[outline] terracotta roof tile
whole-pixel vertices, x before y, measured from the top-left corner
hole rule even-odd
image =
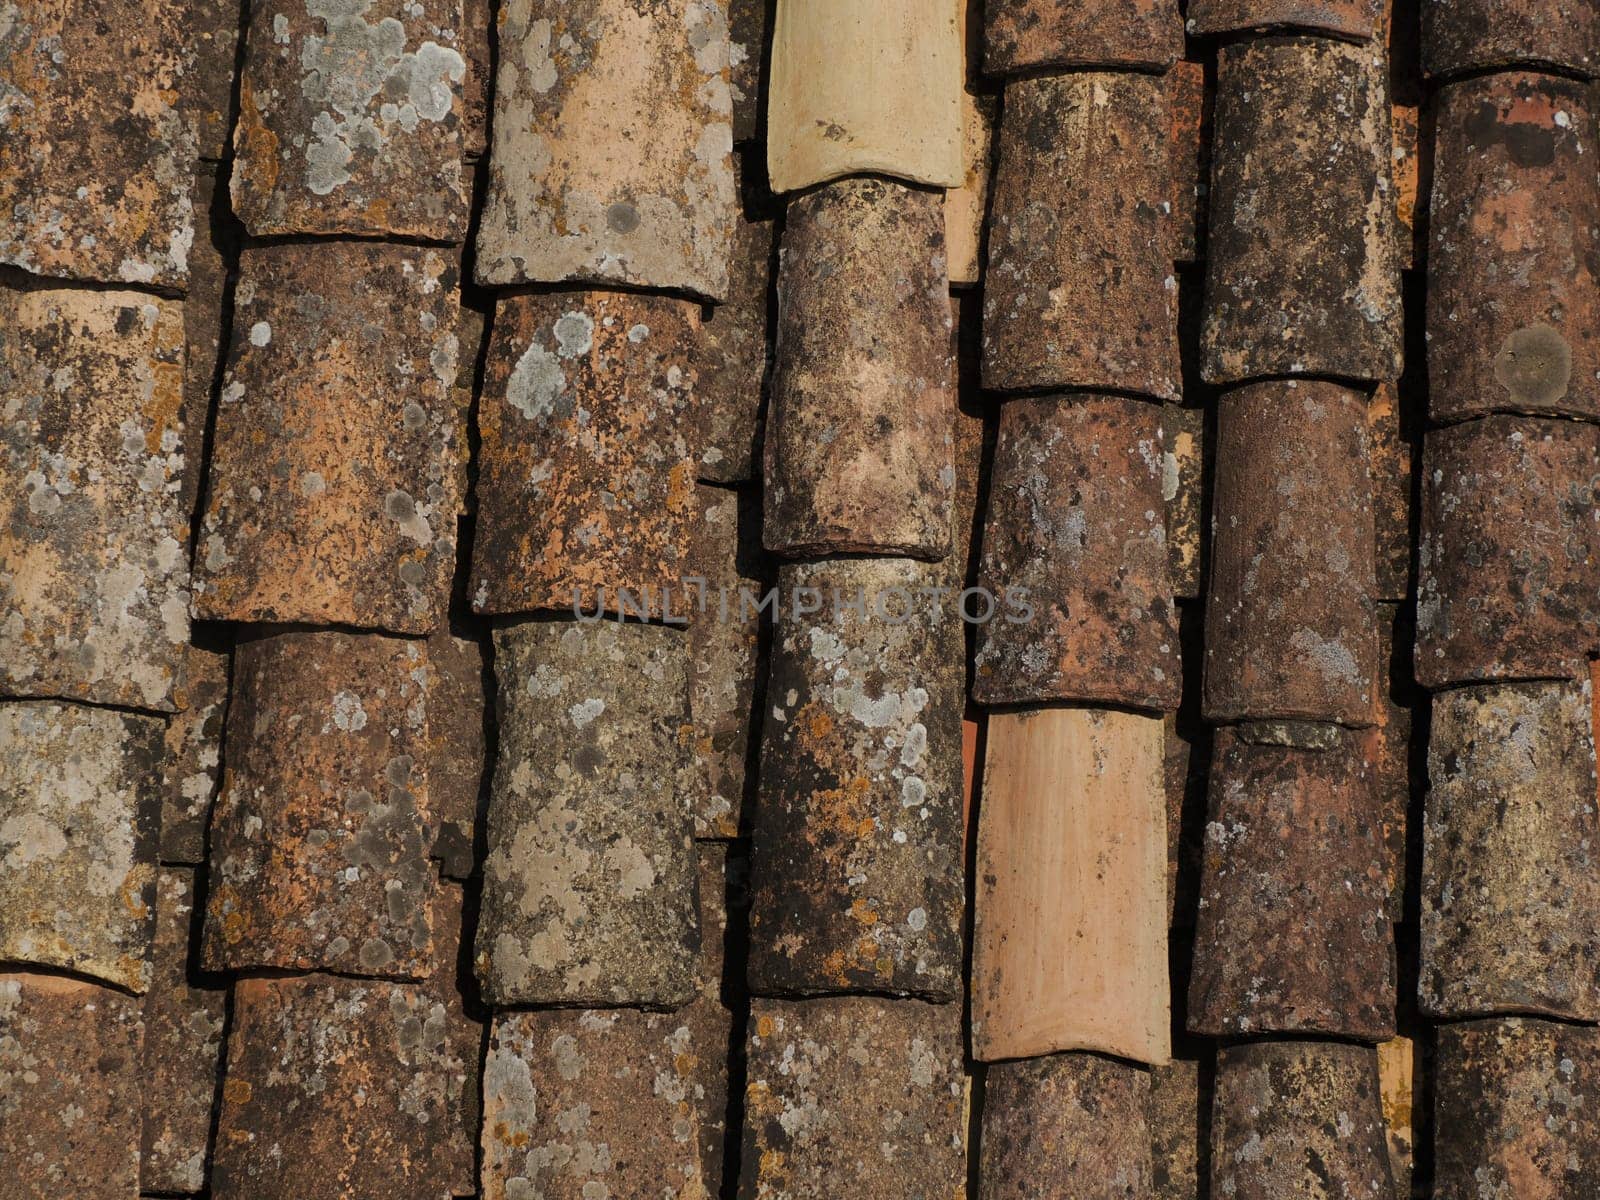
[[[495,85],[491,171],[477,244],[477,277],[484,284],[575,281],[686,291],[717,301],[726,294],[734,200],[726,6],[704,0],[666,0],[642,6],[629,0],[533,0],[504,10],[498,27],[499,71]]]
[[[985,282],[983,386],[1004,391],[1076,388],[1137,392],[1168,400],[1178,397],[1177,293],[1170,254],[1167,90],[1160,76],[1094,72],[1023,79],[1007,84],[989,219],[988,261]]]
[[[765,441],[764,539],[768,548],[791,557],[856,552],[940,559],[950,552],[954,383],[943,212],[938,194],[876,179],[850,179],[791,200],[781,245],[776,357]]]
[[[183,682],[173,695],[179,711],[167,723],[161,769],[160,859],[164,862],[195,864],[205,861],[204,839],[221,772],[222,735],[229,690],[230,653],[189,645],[183,649],[182,671]]]
[[[1477,77],[1444,86],[1438,93],[1428,268],[1427,336],[1431,417],[1442,422],[1501,410],[1600,417],[1600,191],[1595,185],[1596,128],[1587,84],[1551,76],[1513,73]]]
[[[1375,665],[1373,606],[1375,538],[1369,469],[1368,408],[1363,393],[1326,381],[1283,381],[1250,385],[1226,393],[1218,404],[1215,482],[1206,632],[1204,709],[1209,720],[1284,718],[1370,724]]]
[[[816,612],[781,621],[774,636],[763,738],[761,800],[754,811],[750,983],[756,992],[794,994],[863,990],[949,999],[960,993],[962,898],[960,801],[961,629],[951,594],[935,603],[922,590],[949,585],[945,567],[906,560],[861,558],[784,565],[777,580],[781,602],[795,610],[815,604]],[[866,612],[858,616],[847,606],[859,598]]]
[[[1205,243],[1210,176],[1211,138],[1215,92],[1207,84],[1205,63],[1197,61],[1178,61],[1167,75],[1169,115],[1168,169],[1171,177],[1172,209],[1172,257],[1180,263],[1201,260]]]
[[[1409,827],[1411,802],[1411,745],[1414,729],[1413,708],[1418,699],[1410,668],[1415,633],[1413,608],[1403,604],[1380,603],[1376,608],[1379,651],[1373,727],[1364,733],[1374,786],[1383,815],[1382,830],[1386,846],[1386,872],[1390,921],[1399,926],[1405,919],[1405,895],[1414,874]]]
[[[1191,34],[1206,35],[1280,28],[1303,29],[1364,41],[1376,36],[1384,22],[1386,0],[1188,0],[1186,28]]]
[[[1600,1133],[1585,1102],[1600,1078],[1600,1030],[1529,1019],[1509,1019],[1448,1025],[1440,1028],[1437,1054],[1434,1183],[1438,1195],[1470,1195],[1490,1188],[1510,1194],[1588,1196],[1600,1188]]]
[[[773,190],[786,193],[850,175],[884,175],[938,187],[955,187],[962,182],[960,91],[964,30],[956,0],[932,8],[919,0],[877,0],[867,7],[850,0],[777,0],[768,86],[767,157]]]
[[[1387,911],[1388,877],[1380,807],[1362,737],[1333,727],[1241,727],[1217,730],[1188,1010],[1188,1029],[1213,1037],[1271,1033],[1312,1033],[1375,1041],[1394,1034],[1395,952]]]
[[[1150,1070],[1149,1095],[1146,1108],[1146,1119],[1152,1146],[1152,1200],[1192,1200],[1205,1194],[1200,1178],[1203,1159],[1200,1149],[1209,1125],[1211,1063],[1176,1058],[1168,1064]],[[1117,1177],[1114,1166],[1110,1177]]]
[[[822,1200],[836,1196],[843,1180],[860,1196],[958,1196],[966,1173],[967,1084],[963,1077],[959,1005],[936,1006],[870,997],[848,997],[793,1002],[759,999],[751,1003],[741,1195],[762,1195],[777,1200]],[[805,1113],[805,1119],[782,1121],[783,1113]]]
[[[178,303],[128,291],[0,288],[0,385],[6,397],[7,417],[0,439],[0,486],[9,499],[7,523],[0,542],[0,622],[0,689],[11,695],[53,696],[170,711],[181,646],[188,638],[189,572],[185,545],[189,518],[180,501],[188,438],[183,423],[184,316]]]
[[[495,629],[499,750],[488,815],[488,850],[476,950],[477,976],[490,1003],[674,1006],[691,996],[698,943],[690,811],[675,791],[678,733],[686,714],[688,637],[680,628],[613,622],[531,621]]]
[[[469,182],[462,173],[463,85],[466,69],[460,32],[462,0],[381,0],[355,8],[294,3],[289,0],[259,0],[249,5],[249,27],[241,77],[232,195],[235,211],[253,236],[314,233],[393,235],[459,241],[466,229]]]
[[[1425,395],[1408,383],[1404,388],[1393,383],[1381,383],[1367,401],[1369,469],[1376,540],[1375,597],[1386,600],[1403,601],[1410,597],[1413,578],[1413,549],[1416,537],[1414,502],[1414,465],[1420,453]]]
[[[0,1163],[5,1163],[7,1195],[17,1200],[135,1200],[139,1190],[140,1147],[139,1143],[140,1049],[143,1032],[139,1000],[116,991],[51,975],[0,974],[0,1143]]]
[[[1600,15],[1590,3],[1574,0],[1421,0],[1423,66],[1432,75],[1517,65],[1563,68],[1587,75],[1595,74],[1600,46]]]
[[[207,460],[206,436],[219,364],[227,333],[225,317],[230,263],[238,259],[233,221],[218,214],[227,213],[227,165],[201,163],[194,178],[193,197],[198,232],[190,251],[189,288],[183,304],[185,347],[183,382],[183,417],[185,440],[180,509],[186,520],[194,517]],[[187,532],[183,540],[188,545],[193,539]]]
[[[1588,848],[1595,826],[1596,771],[1589,679],[1578,682],[1486,685],[1447,690],[1434,696],[1428,754],[1430,782],[1422,839],[1420,1004],[1429,1015],[1448,1019],[1524,1011],[1584,1022],[1600,1019],[1600,886]]]
[[[162,724],[156,718],[76,705],[10,701],[0,703],[0,845],[7,847],[0,866],[0,960],[64,968],[141,993],[148,987],[155,897],[158,800],[154,783],[161,752]]]
[[[479,410],[478,527],[473,547],[471,597],[477,613],[618,610],[621,588],[656,617],[664,612],[663,588],[676,588],[683,576],[696,503],[689,421],[698,400],[694,358],[700,318],[693,303],[665,297],[607,292],[566,292],[507,297],[497,305]]]
[[[1594,479],[1600,478],[1600,441],[1593,426],[1562,421],[1492,416],[1429,433],[1424,447],[1415,670],[1419,682],[1428,687],[1495,679],[1577,677],[1600,617],[1600,531],[1592,517]]]
[[[984,69],[988,74],[1007,75],[1031,69],[1075,66],[1167,69],[1183,51],[1183,29],[1177,0],[1138,0],[1108,5],[1092,0],[987,0]]]
[[[492,0],[463,0],[457,49],[464,60],[464,76],[461,82],[461,138],[463,153],[470,162],[480,159],[488,153],[488,128],[493,88],[493,59],[491,30],[496,26],[496,7]]]
[[[1227,1046],[1218,1052],[1210,1147],[1212,1193],[1242,1200],[1277,1200],[1323,1187],[1327,1195],[1387,1196],[1395,1194],[1387,1157],[1375,1051],[1368,1047],[1333,1043],[1283,1041]]]
[[[727,0],[730,47],[730,90],[732,101],[732,127],[734,142],[739,143],[761,139],[765,132],[765,102],[769,21],[773,0]]]
[[[60,0],[18,8],[0,40],[0,118],[8,127],[0,145],[0,260],[39,275],[181,288],[188,276],[187,254],[196,232],[189,193],[196,159],[195,130],[180,101],[194,43],[186,30],[189,5],[175,0]]]
[[[219,982],[195,982],[190,965],[191,923],[195,916],[194,872],[180,868],[162,868],[157,882],[153,981],[144,1003],[145,1030],[141,1071],[143,1127],[139,1185],[143,1191],[191,1194],[203,1191],[207,1183],[211,1127],[219,1093],[227,990]]]
[[[984,1200],[1031,1200],[1045,1195],[1062,1198],[1086,1196],[1113,1183],[1127,1196],[1153,1195],[1152,1132],[1146,1117],[1151,1095],[1149,1071],[1092,1054],[1071,1053],[993,1064],[986,1072],[980,1166]]]
[[[1204,407],[1168,403],[1161,410],[1162,459],[1160,483],[1164,503],[1165,537],[1169,553],[1168,574],[1174,598],[1193,599],[1203,596],[1208,492],[1212,450]]]
[[[1392,180],[1391,117],[1381,55],[1372,48],[1319,39],[1272,37],[1227,44],[1219,50],[1202,369],[1208,382],[1227,383],[1264,375],[1311,374],[1374,380],[1397,378],[1401,364],[1401,304]]]
[[[427,656],[430,674],[428,701],[428,750],[426,755],[429,806],[436,831],[432,852],[446,876],[465,880],[473,871],[479,808],[483,805],[487,758],[485,707],[486,646],[476,638],[462,638],[443,625],[427,640]]]
[[[395,977],[427,976],[437,965],[433,938],[435,883],[428,855],[433,821],[428,792],[430,682],[424,643],[380,636],[322,632],[277,634],[241,641],[236,649],[227,727],[227,771],[210,830],[211,873],[205,924],[204,961],[209,970],[273,967]]]
[[[185,39],[191,59],[186,66],[179,90],[181,107],[195,123],[198,154],[205,160],[222,160],[230,155],[235,69],[241,33],[242,0],[200,0],[182,5]],[[196,206],[196,244],[203,240],[208,223],[206,209]]]
[[[442,251],[380,244],[321,243],[252,248],[242,252],[228,362],[217,419],[205,521],[197,546],[195,615],[211,619],[337,623],[421,634],[434,629],[447,598],[454,557],[454,409],[449,390],[456,375],[456,264]]]
[[[993,596],[1024,595],[1034,617],[1017,621],[1011,608],[979,629],[974,700],[984,704],[1098,701],[1159,711],[1176,708],[1181,688],[1181,665],[1165,535],[1162,406],[1135,397],[1077,394],[1011,399],[1001,409],[998,449],[993,462],[980,582]]]

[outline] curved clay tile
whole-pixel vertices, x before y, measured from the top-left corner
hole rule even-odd
[[[989,715],[978,843],[970,994],[972,1055],[984,1062],[1068,1050],[1091,1050],[1148,1063],[1164,1063],[1170,1055],[1170,996],[1167,949],[1167,854],[1162,719],[1107,710],[1049,708]]]
[[[979,629],[973,697],[979,703],[1103,702],[1159,711],[1177,708],[1182,679],[1176,616],[1171,590],[1163,495],[1162,406],[1144,399],[1088,394],[1012,398],[1001,407],[999,440],[994,459],[979,581],[994,596],[1025,595],[1033,618],[1014,621],[1010,607]]]
[[[429,804],[436,827],[431,855],[441,863],[440,870],[447,878],[466,879],[473,873],[477,824],[487,763],[485,675],[489,661],[483,639],[457,636],[444,624],[428,640],[426,653],[430,670],[428,778]]]
[[[185,26],[191,58],[186,67],[179,92],[179,106],[194,120],[198,153],[203,160],[219,161],[227,158],[230,150],[235,70],[241,32],[242,0],[200,0],[184,5]],[[210,225],[208,212],[197,205],[195,212],[196,244],[203,239]]]
[[[950,551],[955,387],[942,209],[939,195],[884,180],[852,179],[817,190],[790,202],[781,248],[777,337],[772,392],[765,436],[764,542],[774,552],[796,557],[857,552],[941,559]]]
[[[162,723],[156,718],[103,709],[43,702],[7,701],[0,704],[0,874],[0,961],[62,968],[142,994],[149,987],[156,895],[157,777],[162,746]]]
[[[1360,736],[1331,726],[1246,726],[1217,730],[1188,1005],[1188,1029],[1213,1037],[1278,1033],[1323,1034],[1376,1042],[1394,1034],[1395,952],[1388,912],[1388,858],[1382,835],[1382,813]]]
[[[1430,416],[1445,421],[1500,411],[1600,417],[1600,190],[1595,184],[1596,125],[1587,84],[1553,76],[1513,73],[1481,76],[1446,85],[1438,92],[1428,262],[1427,346]]]
[[[1179,1058],[1150,1071],[1150,1091],[1145,1113],[1152,1145],[1152,1200],[1192,1200],[1204,1194],[1200,1180],[1202,1157],[1201,1146],[1210,1121],[1212,1063],[1207,1049],[1200,1050],[1205,1062]]]
[[[439,964],[433,940],[435,881],[428,855],[432,821],[428,789],[430,680],[424,642],[324,631],[275,634],[238,644],[227,724],[227,771],[212,819],[203,959],[208,969],[285,968],[404,978],[428,976]]]
[[[961,785],[962,629],[943,564],[864,558],[786,565],[777,573],[778,594],[785,613],[774,638],[763,739],[760,798],[753,816],[750,985],[764,994],[806,994],[863,990],[950,1000],[960,994],[962,887]]]
[[[160,859],[167,863],[199,864],[205,860],[205,836],[221,770],[221,743],[229,689],[230,656],[226,650],[220,652],[190,645],[183,650],[183,682],[173,695],[178,708],[166,725],[161,777]]]
[[[1170,67],[1183,52],[1183,27],[1177,0],[1124,0],[1110,5],[1094,0],[986,0],[984,71],[991,75],[1008,75],[1038,68],[1087,67],[1145,68],[1160,71]]]
[[[301,243],[246,249],[241,256],[230,352],[217,413],[204,524],[196,544],[194,614],[205,619],[336,624],[422,634],[433,630],[447,601],[455,551],[455,412],[450,390],[457,371],[457,264],[440,250],[369,243]]]
[[[727,294],[729,242],[735,206],[726,6],[721,0],[533,0],[504,8],[499,25],[489,182],[477,240],[477,281],[487,285],[571,281],[689,292],[716,302]]]
[[[1210,1194],[1242,1200],[1284,1200],[1288,1197],[1357,1196],[1386,1197],[1395,1194],[1388,1161],[1376,1053],[1371,1047],[1324,1042],[1269,1041],[1223,1047],[1218,1053],[1210,1143]]]
[[[308,3],[304,0],[257,0],[251,4],[242,71],[232,187],[234,210],[252,235],[315,234],[384,235],[456,241],[466,233],[470,179],[463,171],[463,87],[467,66],[463,53],[461,0],[376,0],[354,5]]]
[[[1005,90],[989,219],[987,272],[984,283],[983,386],[990,390],[1017,391],[1075,388],[1142,393],[1162,399],[1178,398],[1177,291],[1171,259],[1168,95],[1162,77],[1133,73],[1076,73],[1015,80]]]
[[[1430,432],[1424,446],[1415,669],[1418,682],[1427,687],[1501,679],[1576,678],[1585,670],[1583,658],[1594,649],[1600,616],[1600,527],[1594,519],[1594,481],[1600,478],[1600,436],[1591,424],[1496,415]]]
[[[499,745],[489,807],[482,910],[476,939],[476,972],[486,1000],[494,1004],[672,1007],[686,1002],[694,988],[697,929],[692,818],[675,789],[679,733],[687,712],[688,634],[679,628],[618,622],[531,621],[499,627],[494,633]]]
[[[1189,0],[1186,24],[1189,33],[1201,36],[1273,29],[1298,29],[1368,42],[1381,31],[1385,18],[1385,4],[1393,0]]]
[[[1516,66],[1563,69],[1592,76],[1600,64],[1600,13],[1590,0],[1421,0],[1422,48],[1423,65],[1429,74],[1439,75],[1483,69]]]
[[[1600,880],[1593,867],[1592,847],[1600,842],[1590,684],[1575,682],[1484,685],[1446,690],[1433,697],[1428,757],[1431,788],[1426,799],[1422,846],[1419,1000],[1425,1014],[1447,1019],[1523,1012],[1581,1021],[1600,1021]]]
[[[1200,261],[1204,251],[1210,181],[1211,130],[1215,92],[1206,83],[1204,62],[1178,61],[1167,74],[1169,114],[1169,164],[1172,204],[1172,257],[1179,262]]]
[[[1322,39],[1267,37],[1223,45],[1219,53],[1201,372],[1208,382],[1222,384],[1268,375],[1325,375],[1377,381],[1399,376],[1402,320],[1391,154],[1391,112],[1383,70],[1385,59],[1372,48]]]
[[[938,187],[958,187],[963,179],[960,108],[963,36],[959,0],[872,0],[778,0],[773,28],[766,137],[768,169],[774,192],[791,192],[849,175],[875,174]]]

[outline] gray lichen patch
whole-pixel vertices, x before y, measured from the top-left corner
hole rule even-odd
[[[429,856],[433,820],[428,791],[430,679],[424,642],[327,632],[270,635],[238,645],[228,720],[228,768],[211,826],[211,864],[203,952],[209,968],[280,967],[406,978],[423,977],[451,964],[438,961],[433,934],[436,882]]]
[[[0,974],[0,1163],[4,1163],[6,1194],[19,1200],[132,1200],[140,1190],[141,1017],[139,1000],[117,991],[52,975]]]
[[[467,72],[460,0],[274,0],[252,6],[235,141],[237,161],[232,194],[238,214],[253,235],[300,233],[391,234],[456,241],[466,232],[469,181],[463,174],[464,85]]]
[[[511,0],[501,13],[489,189],[477,245],[479,282],[493,285],[576,280],[685,291],[720,301],[728,288],[729,241],[735,210],[726,5],[720,0]]]
[[[961,1006],[861,997],[797,1001],[753,1000],[749,1022],[745,1133],[740,1196],[768,1200],[836,1200],[841,1180],[849,1180],[852,1194],[867,1197],[953,1197],[964,1193],[968,1088],[962,1069]]]
[[[42,276],[182,288],[188,277],[188,254],[196,233],[190,194],[196,159],[195,130],[183,99],[193,65],[188,3],[177,0],[80,0],[48,4],[0,2],[0,261]]]
[[[685,801],[676,791],[678,733],[686,717],[688,642],[683,630],[653,625],[537,621],[501,627],[494,633],[499,746],[488,815],[488,850],[476,950],[477,977],[491,1003],[672,1006],[685,1002],[693,992],[698,931],[692,822]]]
[[[108,710],[42,702],[0,703],[0,959],[66,968],[142,993],[150,985],[156,880],[157,773],[163,730],[159,719]]]
[[[142,1064],[143,1122],[140,1186],[143,1191],[194,1194],[205,1189],[212,1117],[219,1093],[226,997],[226,988],[191,985],[188,969],[191,921],[195,918],[193,872],[163,867],[158,878],[153,980],[144,1005],[145,1035]]]
[[[1600,840],[1590,680],[1578,682],[1507,684],[1450,689],[1434,696],[1429,747],[1430,788],[1424,817],[1419,996],[1424,1012],[1447,1019],[1529,1011],[1570,1020],[1600,1020],[1600,882],[1595,856]]]
[[[182,502],[189,448],[183,421],[184,323],[178,303],[126,291],[24,290],[0,289],[0,413],[0,486],[6,517],[0,537],[0,690],[12,696],[51,696],[170,711],[183,646],[189,634],[188,514]]]
[[[211,619],[339,624],[409,633],[431,633],[444,613],[454,562],[460,479],[457,440],[460,417],[453,394],[458,368],[458,262],[444,251],[399,245],[346,242],[266,246],[242,252],[232,339],[217,418],[206,510],[196,552],[195,613]]]

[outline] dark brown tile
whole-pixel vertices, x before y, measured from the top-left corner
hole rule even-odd
[[[1194,1200],[1203,1195],[1201,1145],[1210,1122],[1210,1068],[1196,1061],[1174,1058],[1170,1063],[1151,1069],[1147,1119],[1152,1148],[1151,1200]],[[1116,1179],[1115,1168],[1106,1178]]]
[[[1189,33],[1196,35],[1251,32],[1275,28],[1300,29],[1365,41],[1373,38],[1380,30],[1384,17],[1384,0],[1188,0],[1186,25]]]
[[[1091,0],[989,0],[986,5],[984,72],[993,75],[1011,74],[1034,68],[1076,66],[1167,69],[1183,52],[1183,25],[1177,0],[1136,0],[1108,5]]]
[[[166,726],[160,783],[161,789],[160,857],[163,862],[197,864],[204,861],[206,832],[221,772],[222,737],[229,690],[230,654],[190,645],[183,651],[183,682],[173,695],[178,708]]]
[[[201,158],[214,161],[229,158],[232,147],[232,108],[236,62],[241,32],[241,0],[192,0],[182,6],[190,60],[182,77],[179,106],[195,123],[198,152]],[[196,245],[204,238],[206,209],[196,206]]]
[[[1421,0],[1423,66],[1432,75],[1517,65],[1562,68],[1586,75],[1595,73],[1600,42],[1600,15],[1592,5],[1572,0]]]
[[[432,854],[447,877],[465,880],[473,871],[477,820],[487,763],[485,711],[489,701],[485,694],[486,647],[479,640],[456,636],[444,625],[429,638],[427,654],[431,674],[428,704],[429,749],[427,759],[429,804],[436,830]]]

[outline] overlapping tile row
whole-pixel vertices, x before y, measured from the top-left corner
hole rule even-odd
[[[1597,133],[1591,78],[1600,44],[1592,10],[1556,4],[1517,6],[1424,4],[1421,58],[1436,84],[1426,315],[1431,421],[1423,457],[1415,675],[1433,693],[1420,871],[1419,1006],[1436,1022],[1434,1180],[1441,1194],[1466,1187],[1580,1195],[1600,1187],[1592,1123],[1571,1120],[1563,1101],[1593,1067],[1600,937],[1593,915],[1594,869],[1586,849],[1597,834],[1592,660],[1600,555],[1594,519],[1600,448],[1596,401],[1594,240],[1600,233],[1600,193],[1591,164]],[[1555,1104],[1535,1121],[1527,1112],[1548,1085]]]

